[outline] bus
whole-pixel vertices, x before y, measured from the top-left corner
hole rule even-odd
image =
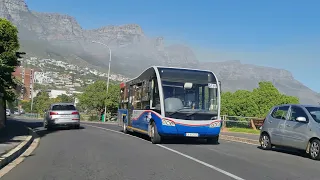
[[[218,143],[221,126],[220,109],[221,100],[220,95],[220,88],[221,84],[216,75],[211,71],[192,69],[168,67],[152,66],[144,71],[136,78],[120,84],[120,102],[118,112],[118,125],[121,126],[124,133],[133,132],[141,133],[149,136],[153,144],[157,144],[162,143],[162,139],[180,137],[206,139],[207,143]]]

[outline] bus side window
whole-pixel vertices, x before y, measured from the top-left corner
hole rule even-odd
[[[142,105],[142,109],[148,109],[146,110],[150,109],[150,100],[149,85],[150,85],[148,81],[143,81],[141,96],[142,96],[141,101]]]

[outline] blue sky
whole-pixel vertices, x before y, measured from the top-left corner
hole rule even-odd
[[[240,60],[245,63],[281,68],[291,71],[294,77],[315,91],[320,92],[320,21],[320,1],[314,0],[271,0],[267,1],[247,0],[160,0],[80,0],[26,0],[30,9],[43,12],[55,12],[67,14],[75,17],[83,28],[90,29],[112,24],[119,25],[130,23],[139,24],[148,36],[163,36],[170,43],[184,43],[192,47],[200,61],[211,61]]]

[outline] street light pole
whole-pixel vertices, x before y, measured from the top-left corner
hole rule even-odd
[[[34,73],[32,68],[30,71],[30,80],[32,78],[32,85],[30,89],[31,93],[30,92],[31,98],[31,107],[30,110],[31,108],[31,113],[33,113],[33,109],[34,97],[33,98],[34,94],[33,95],[34,87]],[[31,86],[31,81],[30,84]],[[31,75],[32,73],[32,76]]]
[[[31,93],[31,107],[30,110],[31,108],[31,113],[33,113],[33,88],[32,86]]]
[[[107,78],[107,88],[106,93],[108,94],[109,85],[110,75],[111,59],[111,55],[112,51],[111,53],[111,48],[107,45],[103,43],[96,41],[92,41],[92,43],[95,43],[100,44],[108,48],[109,52],[109,64]],[[102,121],[106,122],[106,106],[105,104],[104,111],[104,120]]]

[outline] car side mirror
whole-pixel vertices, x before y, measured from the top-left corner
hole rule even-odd
[[[304,117],[298,117],[297,116],[296,121],[302,122],[306,122],[308,120]]]

